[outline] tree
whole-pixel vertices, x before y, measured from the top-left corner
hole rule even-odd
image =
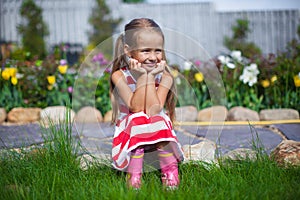
[[[110,10],[108,6],[106,5],[105,0],[96,0],[96,5],[92,10],[91,16],[89,18],[89,22],[92,26],[92,31],[88,33],[89,37],[89,42],[94,46],[96,46],[102,42],[108,39],[110,39],[111,47],[109,47],[110,49],[103,50],[108,52],[102,52],[104,53],[111,53],[110,51],[112,47],[112,41],[111,37],[113,33],[115,27],[120,23],[121,19],[112,19],[110,15]]]
[[[20,8],[20,15],[25,19],[24,22],[18,25],[17,28],[18,33],[22,36],[22,41],[23,49],[28,52],[32,55],[36,55],[40,57],[40,58],[44,58],[47,54],[45,41],[44,40],[45,37],[49,35],[48,27],[47,26],[43,20],[42,11],[42,9],[38,6],[37,6],[33,0],[24,0]]]
[[[252,42],[248,42],[246,41],[248,33],[250,32],[249,25],[249,21],[246,19],[237,19],[236,24],[237,25],[232,26],[233,36],[232,38],[225,36],[224,41],[224,45],[230,50],[240,50],[243,54],[245,56],[249,58],[255,57],[261,54],[261,50]]]

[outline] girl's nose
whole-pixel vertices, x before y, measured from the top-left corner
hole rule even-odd
[[[158,60],[157,59],[155,52],[151,52],[149,55],[148,59],[152,61]]]

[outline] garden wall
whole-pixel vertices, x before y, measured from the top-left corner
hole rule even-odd
[[[275,53],[284,50],[287,42],[296,37],[297,27],[299,24],[300,10],[269,10],[251,11],[247,10],[239,12],[219,12],[213,3],[153,4],[142,3],[138,4],[131,4],[121,3],[121,0],[111,0],[106,2],[110,6],[112,16],[116,18],[120,17],[124,20],[116,29],[116,34],[123,30],[124,24],[133,18],[140,17],[147,17],[152,18],[158,22],[163,28],[167,28],[184,34],[199,42],[209,54],[213,56],[226,51],[223,45],[223,38],[232,34],[231,27],[238,18],[247,18],[250,22],[250,28],[251,32],[248,39],[256,44],[262,49],[264,53]],[[72,43],[84,45],[88,45],[87,31],[92,30],[88,23],[88,19],[95,0],[63,0],[59,1],[45,0],[36,0],[37,4],[43,8],[44,19],[49,26],[50,34],[47,39],[49,47],[62,42]],[[16,25],[22,21],[18,13],[21,1],[0,1],[0,40],[19,42],[20,38],[16,31]],[[173,41],[174,45],[184,45],[186,44]]]

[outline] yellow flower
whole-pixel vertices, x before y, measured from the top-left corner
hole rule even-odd
[[[263,80],[261,82],[262,87],[266,88],[270,86],[270,81],[267,79]]]
[[[16,77],[17,71],[17,69],[15,68],[5,68],[2,72],[1,74],[3,78],[3,79],[8,80],[9,80],[10,77]]]
[[[295,75],[294,78],[294,83],[296,87],[300,87],[300,77],[297,75]]]
[[[55,76],[53,75],[49,76],[47,76],[48,83],[51,85],[55,84],[56,80]]]
[[[194,77],[197,82],[202,82],[204,79],[204,77],[202,73],[200,72],[199,72],[195,74]]]
[[[10,77],[15,77],[17,73],[17,69],[15,68],[7,68],[7,69],[9,73]]]
[[[10,74],[8,70],[6,69],[4,69],[1,74],[2,74],[3,79],[5,80],[9,80],[10,76]]]
[[[61,74],[65,74],[67,72],[68,66],[69,65],[60,65],[59,64],[58,69]]]
[[[275,75],[273,76],[272,76],[270,80],[271,80],[271,81],[273,84],[276,80],[277,82],[277,76]]]
[[[89,44],[88,46],[87,44],[86,50],[89,52],[95,49],[95,45],[91,44]]]
[[[18,79],[16,77],[12,77],[11,79],[11,83],[14,85],[16,85],[18,83]]]
[[[176,78],[178,75],[179,74],[178,70],[171,70],[171,73],[174,78]]]

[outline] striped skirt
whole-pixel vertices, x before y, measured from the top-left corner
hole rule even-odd
[[[112,154],[113,166],[117,169],[122,171],[127,168],[130,160],[131,151],[135,149],[140,146],[151,145],[161,142],[170,142],[175,155],[178,161],[183,161],[183,154],[181,146],[178,142],[175,132],[173,129],[171,120],[163,111],[158,115],[152,116],[150,117],[143,112],[136,113],[130,114],[116,124],[112,147]]]

